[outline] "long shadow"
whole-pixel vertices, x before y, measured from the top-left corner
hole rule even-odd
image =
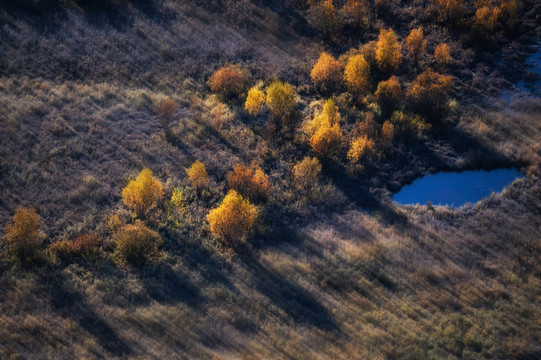
[[[42,281],[50,287],[51,307],[56,310],[61,314],[77,322],[79,326],[93,336],[103,348],[115,357],[119,357],[128,356],[134,352],[132,348],[127,343],[122,340],[103,318],[92,310],[80,293],[72,289],[67,288],[64,283],[65,279],[59,272],[53,272],[52,274],[43,276]]]
[[[329,311],[317,300],[315,296],[303,288],[292,280],[281,275],[260,261],[255,254],[248,251],[240,257],[241,260],[250,271],[251,277],[247,280],[273,303],[281,309],[296,323],[310,326],[314,326],[322,330],[329,331],[340,331],[337,323]]]
[[[195,309],[201,301],[201,296],[199,288],[192,284],[187,275],[175,270],[168,264],[161,262],[154,264],[150,264],[134,269],[136,274],[143,285],[149,298],[161,303],[172,304],[183,303]]]

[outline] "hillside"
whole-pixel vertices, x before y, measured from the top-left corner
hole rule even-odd
[[[143,359],[532,359],[541,358],[541,147],[541,105],[539,75],[534,73],[528,59],[538,48],[541,35],[541,6],[535,1],[452,1],[396,0],[369,2],[228,0],[190,1],[156,0],[38,0],[23,2],[0,1],[0,239],[0,359],[136,358]],[[393,193],[423,174],[436,172],[516,167],[525,174],[502,192],[460,208],[426,205],[398,207],[391,199]],[[257,218],[246,234],[238,239],[218,234],[208,216],[235,189],[257,208]],[[41,240],[30,259],[14,255],[9,241],[15,212],[22,207],[36,210]],[[158,250],[141,263],[132,263],[119,252],[122,231],[142,226],[161,240]],[[163,193],[147,212],[131,209],[124,191],[144,168],[149,168]],[[402,61],[388,72],[378,61],[377,47],[384,30],[392,28],[402,48]],[[269,95],[277,80],[291,86],[295,106],[287,116],[275,115]],[[343,79],[344,69],[355,56],[371,70],[359,90]],[[262,172],[256,191],[234,184],[232,173],[239,163]],[[224,68],[242,79],[243,85],[230,94],[214,88],[212,78]],[[401,87],[399,99],[389,105],[378,94],[378,85],[394,76]],[[99,245],[83,255],[60,247],[91,233]],[[298,177],[295,169],[307,155],[321,167],[321,176]],[[320,82],[314,69],[325,51],[340,72],[340,79],[331,79],[332,67],[326,67]],[[419,56],[413,56],[406,39],[420,26],[426,43]],[[479,21],[482,6],[495,12],[515,10],[516,22],[503,15],[486,23]],[[187,171],[197,160],[203,163],[209,178],[200,187]],[[244,106],[253,89],[262,91],[264,105],[251,115]],[[315,142],[327,121],[330,131],[340,130],[339,141]],[[442,43],[450,48],[451,60],[440,62],[434,53]],[[331,3],[337,15],[323,18],[320,11]],[[352,21],[353,9],[361,9],[362,23]],[[458,17],[444,4],[460,4]],[[354,154],[355,142],[369,145]],[[426,90],[420,78],[432,76]]]

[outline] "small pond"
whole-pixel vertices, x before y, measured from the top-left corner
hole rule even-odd
[[[495,170],[487,171],[442,172],[434,174],[430,174],[416,180],[412,183],[403,187],[399,192],[394,194],[393,199],[396,203],[403,205],[418,204],[425,204],[429,202],[435,205],[446,205],[459,207],[467,203],[475,203],[494,192],[496,193],[502,191],[504,187],[510,184],[517,178],[521,178],[522,174],[517,169],[499,169]]]

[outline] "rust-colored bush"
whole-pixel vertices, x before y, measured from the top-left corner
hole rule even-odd
[[[66,261],[70,261],[79,258],[91,259],[97,256],[101,245],[100,239],[95,235],[91,233],[83,234],[72,240],[63,240],[52,244],[49,248],[49,252],[53,258]]]
[[[42,246],[45,236],[41,230],[36,210],[19,207],[17,208],[13,217],[6,230],[5,242],[9,252],[17,257],[20,261],[29,261],[35,258]]]
[[[209,80],[209,84],[211,91],[219,95],[224,99],[229,99],[240,96],[245,89],[248,76],[246,71],[238,65],[234,64],[224,66],[219,69],[213,74]]]
[[[356,138],[361,136],[366,135],[370,138],[376,138],[378,130],[378,125],[375,119],[373,114],[370,112],[366,114],[366,115],[364,120],[357,122],[355,132]]]
[[[135,224],[125,225],[115,233],[116,246],[115,253],[120,259],[134,265],[141,265],[148,261],[153,259],[157,256],[159,248],[163,242],[159,234],[145,226],[139,219]]]
[[[408,90],[406,94],[411,105],[419,111],[420,113],[428,115],[435,115],[438,110],[443,110],[446,103],[453,84],[452,77],[448,75],[443,75],[435,72],[430,68],[417,76],[412,85]]]
[[[382,141],[385,146],[389,146],[391,145],[395,135],[395,126],[389,121],[385,121],[382,127],[381,133],[381,137]]]
[[[370,21],[370,3],[366,0],[348,0],[341,10],[340,10],[344,23],[350,26],[355,29],[361,29],[367,27]]]
[[[270,182],[267,176],[260,167],[254,165],[249,168],[242,164],[237,164],[232,171],[227,174],[227,178],[228,186],[243,195],[253,200],[263,199],[267,197],[270,190]]]
[[[157,109],[157,115],[165,135],[168,140],[172,139],[173,134],[172,133],[170,127],[174,119],[174,115],[178,108],[178,104],[174,100],[170,99],[166,99],[161,102],[160,103]]]
[[[358,54],[350,57],[347,62],[344,73],[344,80],[349,90],[353,95],[357,97],[365,93],[370,90],[370,66],[366,60],[363,55]]]
[[[378,85],[375,95],[382,111],[386,114],[392,112],[397,106],[400,102],[402,95],[402,89],[399,80],[396,76],[392,76],[387,80],[381,81]]]
[[[401,47],[395,32],[391,29],[381,29],[376,45],[375,56],[379,69],[384,73],[390,73],[397,70],[401,62],[402,55],[401,52]]]
[[[218,207],[211,210],[207,216],[211,231],[213,235],[219,238],[229,245],[234,246],[245,240],[252,228],[257,217],[257,207],[249,202],[249,200],[244,198],[234,190],[230,190]]]
[[[340,62],[331,55],[326,52],[323,52],[316,63],[313,67],[310,74],[311,79],[316,87],[323,91],[328,91],[336,88],[338,85],[341,79],[342,66],[341,66]]]
[[[146,167],[140,173],[136,179],[130,181],[126,187],[122,190],[122,197],[125,205],[132,210],[133,210],[138,217],[142,217],[146,215],[150,209],[154,207],[159,199],[164,195],[161,183],[152,176],[152,171]]]
[[[200,189],[204,187],[208,184],[208,176],[205,165],[197,159],[186,172],[192,184],[195,189]]]
[[[464,0],[431,0],[438,7],[439,20],[448,24],[453,25],[457,25],[464,13]]]

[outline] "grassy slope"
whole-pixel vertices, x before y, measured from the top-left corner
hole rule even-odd
[[[167,2],[165,7],[140,6],[106,19],[69,9],[48,22],[4,12],[1,41],[0,224],[3,228],[17,204],[37,206],[50,239],[75,235],[86,229],[104,233],[107,215],[118,208],[120,190],[141,167],[150,166],[162,180],[187,186],[184,169],[195,159],[204,160],[216,184],[203,202],[187,191],[188,209],[180,226],[159,227],[166,242],[161,261],[134,271],[120,266],[106,256],[95,262],[62,266],[46,263],[32,270],[1,264],[0,294],[0,358],[99,358],[147,356],[153,358],[502,358],[535,358],[541,355],[539,238],[541,234],[539,173],[540,107],[538,100],[521,101],[505,111],[472,111],[461,118],[454,134],[467,133],[471,142],[515,162],[532,164],[527,177],[514,183],[509,190],[462,211],[422,207],[398,209],[385,200],[387,191],[381,184],[393,179],[399,184],[443,160],[450,167],[465,161],[468,167],[493,157],[476,153],[468,160],[457,160],[468,153],[455,148],[464,142],[426,141],[431,160],[415,159],[416,169],[380,169],[373,194],[377,204],[364,211],[361,197],[331,176],[321,186],[328,217],[295,228],[259,234],[241,256],[217,249],[207,235],[204,213],[222,196],[224,174],[237,162],[261,157],[273,177],[276,194],[268,201],[270,210],[287,204],[299,218],[313,214],[287,185],[286,168],[296,149],[264,138],[257,126],[247,126],[239,114],[225,112],[226,126],[218,132],[213,125],[215,101],[207,96],[203,81],[221,62],[246,60],[255,78],[281,77],[302,86],[306,79],[306,59],[317,57],[319,47],[290,28],[264,3],[251,9],[267,21],[243,22],[245,29],[233,26],[241,13],[231,5],[221,17],[207,9]],[[164,140],[154,116],[154,105],[166,95],[181,103],[176,131],[180,140],[173,145]],[[412,155],[404,150],[398,157]]]

